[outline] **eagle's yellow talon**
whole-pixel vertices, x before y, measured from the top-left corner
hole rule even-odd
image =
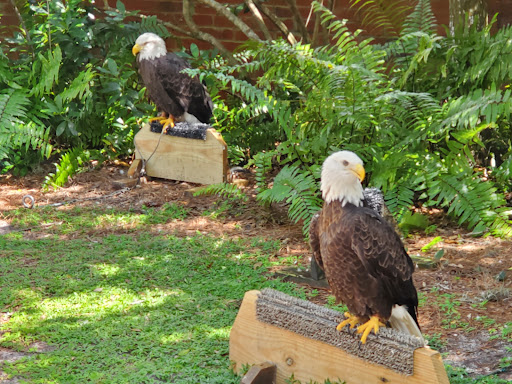
[[[168,118],[161,121],[162,126],[163,124],[163,129],[165,133],[166,133],[169,128],[174,128],[175,124],[174,119],[172,116],[169,116]]]
[[[336,330],[339,331],[344,327],[347,325],[350,325],[350,329],[353,329],[356,325],[356,324],[360,322],[360,319],[356,316],[353,315],[348,312],[345,312],[344,315],[346,318],[346,319],[337,325]]]
[[[361,325],[357,328],[357,334],[362,333],[361,342],[363,344],[365,344],[368,336],[371,333],[372,329],[376,335],[379,331],[379,327],[384,326],[385,326],[385,324],[381,322],[378,316],[372,316],[367,322]]]
[[[158,116],[149,119],[150,122],[155,121],[159,121],[162,126],[163,133],[167,133],[168,128],[174,128],[175,124],[175,121],[173,116],[166,117],[162,116]]]

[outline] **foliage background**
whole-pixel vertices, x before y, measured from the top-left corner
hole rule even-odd
[[[494,20],[481,31],[467,21],[445,36],[439,36],[429,1],[419,0],[413,4],[396,1],[390,12],[378,12],[366,2],[353,1],[367,19],[394,37],[382,45],[348,30],[346,20],[339,20],[327,9],[313,1],[314,7],[330,37],[328,44],[318,46],[286,40],[249,41],[229,58],[212,51],[199,53],[193,46],[188,56],[199,69],[189,71],[206,82],[216,104],[214,127],[221,131],[229,145],[231,163],[246,164],[255,168],[259,197],[263,204],[286,201],[291,219],[303,222],[305,235],[310,217],[321,205],[318,188],[320,166],[327,155],[341,148],[356,151],[366,163],[369,184],[383,189],[389,207],[406,228],[425,221],[408,213],[412,205],[443,208],[461,224],[473,229],[475,233],[512,234],[505,197],[510,188],[510,125],[511,29],[507,27],[491,33]],[[103,161],[130,154],[134,130],[139,119],[154,112],[144,99],[129,48],[140,32],[153,31],[165,37],[169,34],[159,21],[151,17],[134,18],[137,12],[126,12],[122,3],[102,14],[89,2],[73,1],[27,4],[20,10],[25,24],[0,52],[0,159],[4,172],[25,173],[45,158],[56,162],[56,172],[48,176],[46,185],[61,186],[76,172],[87,167],[92,159]]]

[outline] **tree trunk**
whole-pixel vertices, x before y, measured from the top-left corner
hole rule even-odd
[[[449,0],[449,6],[450,18],[449,27],[452,34],[458,25],[465,22],[466,14],[468,14],[468,21],[470,25],[477,22],[477,28],[481,29],[488,24],[488,13],[487,0]]]

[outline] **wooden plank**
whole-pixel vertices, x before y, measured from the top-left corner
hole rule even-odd
[[[211,128],[206,131],[206,140],[189,139],[151,132],[149,124],[146,124],[136,135],[134,139],[136,159],[149,159],[146,164],[146,172],[149,176],[190,182],[202,184],[213,184],[225,182],[227,174],[227,146],[220,134]]]
[[[276,365],[266,362],[264,363],[252,366],[247,373],[241,380],[241,384],[276,384]]]
[[[142,160],[140,159],[134,159],[127,173],[127,176],[130,178],[137,178],[140,176],[140,172],[142,168]]]
[[[247,291],[233,326],[230,336],[230,358],[234,363],[234,369],[238,372],[244,364],[257,364],[267,361],[277,366],[277,384],[283,384],[293,375],[295,379],[305,383],[312,381],[322,383],[328,379],[332,381],[340,380],[350,384],[380,384],[384,383],[405,384],[449,384],[448,378],[440,354],[429,348],[419,348],[414,351],[414,374],[410,376],[403,375],[390,369],[372,363],[351,355],[340,349],[317,340],[311,339],[287,330],[264,323],[256,319],[256,300],[260,291]]]

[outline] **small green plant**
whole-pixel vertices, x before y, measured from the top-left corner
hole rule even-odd
[[[443,349],[446,345],[446,341],[442,339],[442,335],[439,333],[435,333],[431,335],[424,334],[425,340],[428,342],[428,346],[438,351]]]
[[[427,252],[433,247],[437,244],[442,241],[442,237],[438,236],[433,239],[426,245],[421,248],[422,253],[423,252]]]

